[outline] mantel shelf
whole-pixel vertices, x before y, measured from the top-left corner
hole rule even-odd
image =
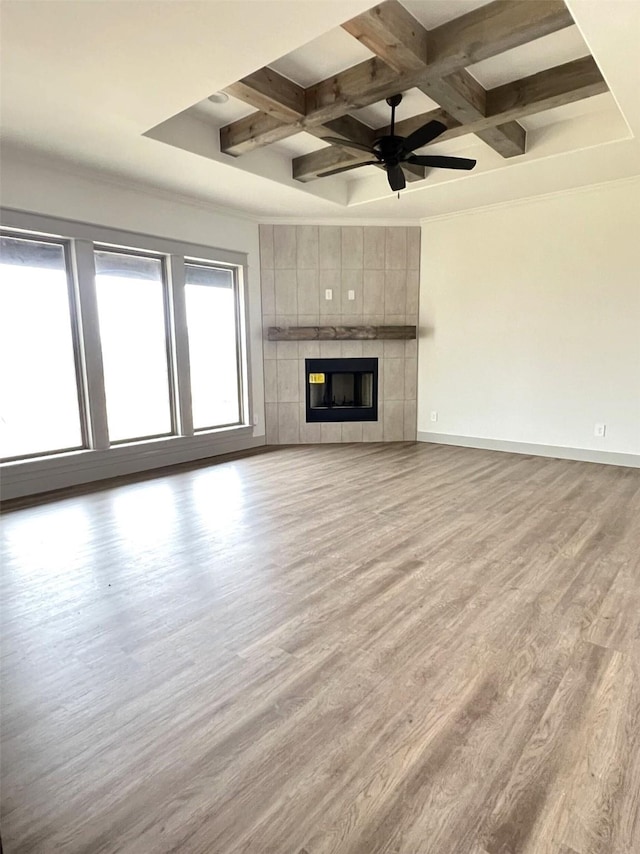
[[[404,325],[382,326],[364,325],[360,326],[326,326],[268,327],[268,340],[273,341],[348,340],[372,340],[376,339],[389,340],[411,340],[417,338],[417,327],[413,325]]]

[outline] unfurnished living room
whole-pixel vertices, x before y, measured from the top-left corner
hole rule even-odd
[[[0,852],[14,854],[640,854],[640,0],[229,0],[1,0],[0,489],[3,510],[0,594]]]

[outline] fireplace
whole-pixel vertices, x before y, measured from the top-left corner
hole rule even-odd
[[[378,421],[378,358],[327,358],[327,359],[305,359],[306,422]]]

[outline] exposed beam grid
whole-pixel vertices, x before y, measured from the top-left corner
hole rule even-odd
[[[405,74],[420,70],[427,71],[430,35],[396,0],[387,0],[344,24],[343,28],[361,41],[377,56],[400,73]],[[486,91],[464,68],[446,77],[430,77],[419,85],[420,89],[462,124],[485,115]],[[513,156],[525,152],[526,136],[524,129],[514,121],[504,127],[493,127],[479,134],[483,140],[503,156]]]
[[[434,110],[396,123],[396,132],[405,137],[429,120],[436,119],[447,125],[447,129],[436,141],[440,142],[470,133],[479,134],[497,126],[503,127],[507,124],[530,115],[606,92],[608,88],[593,58],[587,56],[486,91],[486,115],[461,123],[442,110]],[[347,165],[346,161],[340,161],[339,152],[328,149],[293,159],[293,176],[302,181],[313,180],[321,172]],[[380,136],[389,133],[389,126],[384,126],[375,131],[375,135]]]
[[[531,3],[518,0],[497,0],[428,32],[426,66],[400,73],[377,56],[306,89],[304,115],[294,121],[284,122],[272,114],[260,111],[226,126],[220,132],[221,150],[229,154],[238,155],[286,138],[299,132],[340,117],[352,109],[365,106],[435,78],[454,73],[469,65],[573,24],[571,16],[562,0],[537,0]],[[396,66],[403,60],[413,65],[421,56],[412,49],[394,52]],[[371,24],[366,38],[370,38],[374,28]],[[396,7],[394,0],[386,0]]]

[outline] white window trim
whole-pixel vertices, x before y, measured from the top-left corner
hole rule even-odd
[[[2,227],[33,236],[58,237],[70,243],[83,354],[84,383],[87,400],[89,448],[0,463],[0,487],[3,499],[14,498],[209,457],[264,445],[265,437],[253,437],[254,417],[251,402],[250,345],[247,282],[247,254],[238,252],[19,211],[5,209],[2,213]],[[93,244],[142,250],[166,256],[169,282],[169,308],[174,338],[174,384],[177,394],[176,405],[180,435],[144,440],[109,446],[101,352],[97,342],[98,317],[94,281]],[[236,267],[238,271],[239,328],[242,378],[242,424],[194,433],[191,414],[189,356],[186,325],[184,258]]]

